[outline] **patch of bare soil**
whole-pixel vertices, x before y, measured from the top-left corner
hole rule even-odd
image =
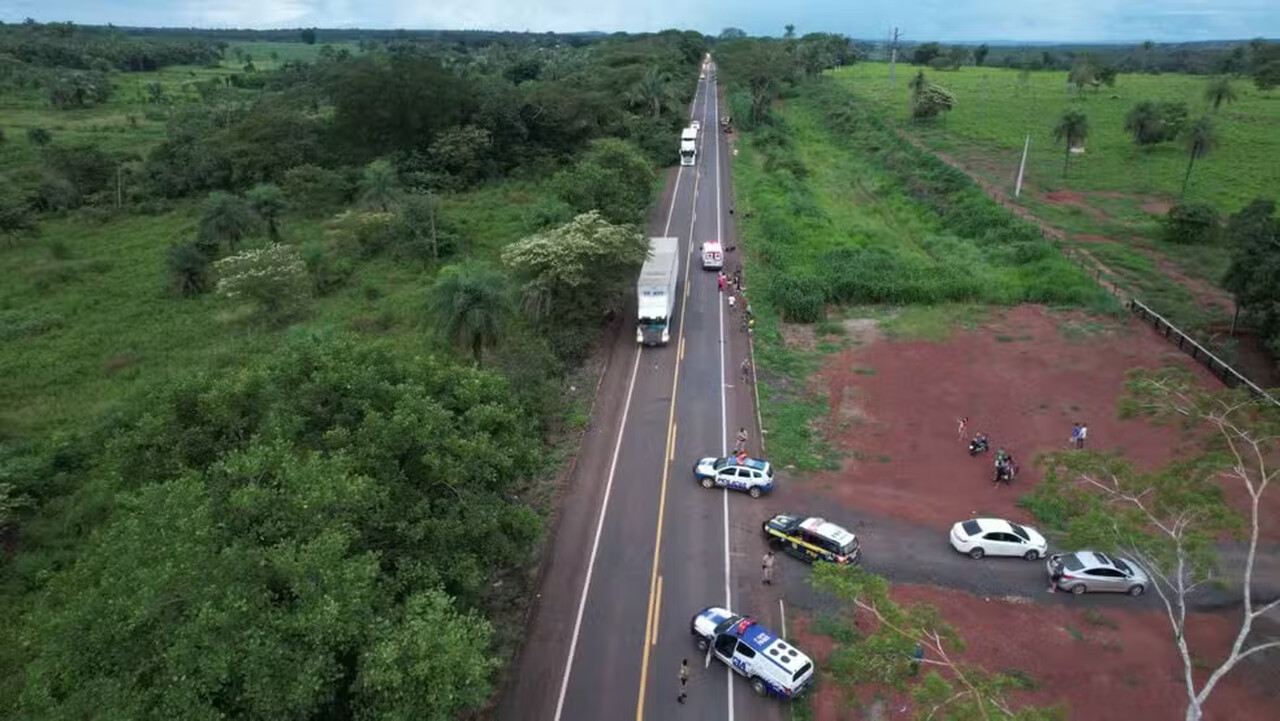
[[[1088,424],[1090,447],[1119,451],[1142,468],[1153,468],[1174,458],[1185,439],[1177,428],[1117,417],[1119,401],[1129,369],[1176,364],[1189,368],[1210,387],[1222,387],[1218,379],[1135,318],[1124,322],[1077,313],[1055,313],[1038,306],[1020,306],[975,331],[957,330],[948,341],[884,340],[834,354],[810,382],[825,393],[829,406],[824,425],[828,442],[848,455],[841,470],[819,474],[805,482],[812,492],[849,507],[944,528],[975,511],[1030,521],[1016,503],[1042,476],[1033,459],[1044,453],[1065,450],[1074,421]],[[1017,458],[1022,471],[1011,487],[992,487],[990,454],[970,458],[957,427],[959,417],[969,418],[967,435],[981,432]],[[1268,494],[1262,520],[1263,536],[1270,541],[1280,540],[1280,494]],[[1227,499],[1244,508],[1245,489],[1226,485]]]
[[[1072,191],[1060,190],[1041,194],[1041,199],[1055,205],[1076,207],[1098,222],[1110,222],[1110,218],[1107,214],[1087,203],[1083,194]]]
[[[1018,603],[926,586],[895,586],[892,593],[898,601],[934,605],[967,643],[959,658],[992,670],[1019,674],[1035,687],[1010,694],[1014,706],[1067,704],[1069,718],[1093,721],[1138,721],[1182,718],[1187,702],[1182,665],[1174,649],[1166,616],[1160,611],[1114,608],[1089,613],[1088,599],[1078,599],[1080,607]],[[1205,719],[1264,719],[1278,716],[1272,681],[1266,667],[1280,659],[1280,651],[1272,651],[1257,664],[1242,664],[1216,687],[1205,708]],[[1226,653],[1239,622],[1233,614],[1193,614],[1188,621],[1188,639],[1197,653],[1196,679],[1200,684]],[[844,709],[866,707],[876,689],[855,689],[851,694],[832,683],[819,684],[813,706],[815,720],[828,721],[845,718]],[[816,656],[820,668],[835,645],[829,636],[813,633],[806,622],[797,623],[797,642]],[[908,697],[899,696],[883,699],[897,719],[914,711]]]

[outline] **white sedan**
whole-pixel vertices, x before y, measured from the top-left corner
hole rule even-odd
[[[1021,557],[1031,561],[1039,560],[1047,554],[1047,541],[1036,529],[1000,519],[980,518],[955,523],[951,530],[950,543],[954,549],[975,559],[979,559],[987,555]]]

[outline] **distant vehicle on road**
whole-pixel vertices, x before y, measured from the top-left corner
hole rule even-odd
[[[1078,551],[1073,553],[1055,554],[1047,561],[1046,569],[1052,579],[1058,570],[1061,574],[1056,583],[1059,590],[1068,590],[1077,595],[1089,592],[1109,592],[1126,593],[1132,596],[1139,596],[1143,594],[1150,582],[1144,571],[1132,560],[1100,552]]]
[[[724,265],[724,256],[721,242],[717,240],[710,240],[703,243],[701,249],[701,254],[702,268],[705,270],[716,270],[723,269]]]
[[[637,283],[638,311],[637,342],[646,345],[666,345],[670,339],[670,322],[674,304],[679,271],[679,240],[673,237],[651,237],[650,242],[650,255],[643,265]]]
[[[691,632],[700,651],[711,653],[718,659],[749,680],[755,693],[762,696],[767,694],[785,698],[793,698],[801,694],[809,685],[814,675],[814,666],[810,658],[756,622],[754,618],[741,616],[720,607],[707,607],[695,615],[691,622]]]
[[[817,517],[804,517],[786,514],[778,514],[762,524],[764,534],[771,545],[782,547],[786,552],[808,562],[819,560],[842,564],[857,563],[860,555],[859,542],[854,534],[839,526]]]
[[[761,494],[773,490],[774,470],[769,462],[757,459],[746,459],[740,462],[734,457],[723,458],[707,457],[699,460],[695,465],[693,471],[695,477],[704,488],[711,488],[718,486],[747,492],[752,498],[758,498]]]
[[[950,532],[950,543],[955,550],[977,559],[987,556],[1016,556],[1033,562],[1047,555],[1047,541],[1036,529],[1001,519],[987,518],[978,518],[955,523]]]

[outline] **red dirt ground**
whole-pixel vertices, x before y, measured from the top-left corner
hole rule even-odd
[[[1222,387],[1215,377],[1134,318],[1125,323],[1073,313],[1052,314],[1040,306],[1023,306],[1008,310],[979,331],[956,331],[947,342],[879,340],[836,354],[814,380],[829,398],[829,414],[823,430],[828,440],[849,454],[842,470],[820,474],[811,485],[815,492],[856,508],[943,528],[979,512],[1028,521],[1032,520],[1014,504],[1042,475],[1033,462],[1039,454],[1066,449],[1074,421],[1088,424],[1090,449],[1118,450],[1142,467],[1154,467],[1172,458],[1181,435],[1175,428],[1157,427],[1141,419],[1118,420],[1117,405],[1128,369],[1176,363],[1194,370],[1210,387]],[[1022,472],[1011,488],[991,486],[991,454],[971,459],[957,432],[958,418],[969,418],[969,433],[986,432],[995,448],[1003,447],[1015,456]],[[1280,540],[1280,494],[1270,494],[1262,528],[1265,539]],[[1244,490],[1227,485],[1228,498],[1242,504]]]
[[[1171,648],[1169,623],[1162,612],[1107,609],[1088,620],[1080,609],[987,599],[959,592],[923,586],[897,586],[892,593],[901,602],[932,604],[960,633],[968,645],[960,657],[991,670],[1019,670],[1039,684],[1037,689],[1013,695],[1012,703],[1049,706],[1065,700],[1070,719],[1134,721],[1183,718],[1186,696],[1181,664]],[[1218,684],[1205,708],[1205,719],[1244,720],[1275,718],[1274,671],[1261,662],[1244,662]],[[1202,661],[1215,665],[1228,649],[1234,633],[1230,614],[1193,616],[1189,623],[1188,640],[1205,654]],[[858,693],[860,701],[850,700],[834,682],[820,683],[812,702],[815,720],[868,718],[861,709],[872,694]],[[821,668],[834,643],[830,637],[809,632],[804,619],[796,620],[797,641],[815,656]],[[908,718],[900,709],[910,701],[901,697],[887,701],[885,719]],[[1210,671],[1200,669],[1198,682]],[[1078,640],[1068,627],[1084,637]]]

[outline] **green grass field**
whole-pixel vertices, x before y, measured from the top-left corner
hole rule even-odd
[[[1170,202],[1178,198],[1188,155],[1178,142],[1140,150],[1124,130],[1124,118],[1132,106],[1143,100],[1186,101],[1192,119],[1206,113],[1213,114],[1221,141],[1219,147],[1195,165],[1187,197],[1214,203],[1222,213],[1234,212],[1256,196],[1280,197],[1280,129],[1280,92],[1262,93],[1246,80],[1233,83],[1239,100],[1214,114],[1203,97],[1207,77],[1184,75],[1119,75],[1114,88],[1086,89],[1082,100],[1066,82],[1066,71],[1031,72],[1023,84],[1019,71],[1000,68],[965,67],[955,72],[925,70],[927,79],[954,92],[959,102],[941,122],[912,125],[909,119],[909,81],[919,68],[903,64],[898,66],[896,86],[891,86],[887,63],[862,63],[836,71],[836,77],[859,96],[871,100],[933,149],[952,154],[1011,192],[1026,135],[1031,135],[1025,182],[1039,191],[1116,192],[1155,196]],[[1083,154],[1072,157],[1069,178],[1062,179],[1063,145],[1054,143],[1051,129],[1066,108],[1080,108],[1088,116],[1090,129]],[[1139,198],[1106,198],[1103,207],[1118,218],[1145,219]]]
[[[273,349],[287,329],[268,328],[245,318],[239,307],[212,294],[183,300],[167,292],[164,259],[169,244],[190,234],[195,224],[196,203],[161,216],[123,216],[100,225],[74,215],[45,222],[43,236],[0,251],[0,382],[0,435],[43,433],[97,417],[166,375],[241,364],[249,356]],[[436,350],[424,324],[425,294],[434,275],[431,270],[400,261],[377,259],[359,265],[353,279],[332,295],[315,300],[302,325],[340,326],[357,332],[389,337],[410,354]],[[523,215],[527,205],[542,199],[544,192],[531,183],[510,181],[446,199],[441,209],[463,238],[463,255],[493,259],[502,247],[527,233]],[[323,237],[321,221],[289,217],[282,226],[285,242],[304,243]]]
[[[250,57],[258,70],[266,70],[273,69],[283,63],[293,61],[311,62],[317,59],[326,43],[319,43],[311,45],[299,42],[241,41],[230,41],[225,52],[223,65],[229,68],[239,70],[244,64],[237,60],[236,51],[238,50]],[[359,44],[354,42],[329,43],[336,50],[346,49],[353,55],[359,53]]]

